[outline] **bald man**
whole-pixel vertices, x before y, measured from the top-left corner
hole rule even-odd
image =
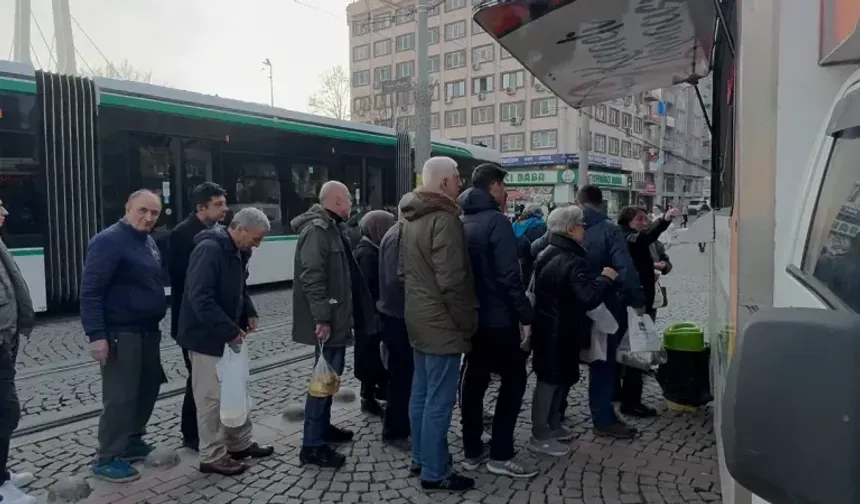
[[[150,234],[161,214],[161,199],[149,190],[138,190],[129,197],[124,218],[99,233],[91,240],[87,252],[81,281],[80,311],[83,328],[90,341],[92,357],[101,365],[103,406],[98,432],[99,449],[91,469],[97,478],[112,482],[125,482],[139,479],[139,473],[130,463],[144,459],[154,448],[141,439],[152,412],[164,376],[160,360],[160,322],[164,317],[167,309],[159,250]]]
[[[340,182],[330,180],[321,187],[318,203],[291,221],[292,228],[299,236],[295,251],[293,297],[293,340],[301,344],[314,345],[317,349],[317,360],[321,354],[339,375],[343,372],[346,347],[353,345],[353,327],[363,328],[364,334],[374,334],[377,330],[373,302],[369,291],[362,278],[342,228],[351,211],[351,200],[348,188]],[[305,410],[303,442],[300,454],[301,463],[337,469],[345,464],[345,457],[329,445],[352,441],[353,432],[330,425],[332,398],[319,398],[308,395]]]

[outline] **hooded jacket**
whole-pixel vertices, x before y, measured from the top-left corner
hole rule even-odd
[[[478,304],[475,294],[473,274],[457,203],[444,195],[419,189],[404,196],[399,205],[404,222],[401,229],[399,274],[404,278],[405,300],[405,319],[411,345],[417,350],[428,354],[441,355],[461,354],[470,351],[472,337],[477,330]]]

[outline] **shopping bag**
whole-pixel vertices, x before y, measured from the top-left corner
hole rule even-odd
[[[666,288],[662,286],[659,281],[659,280],[655,282],[655,297],[652,306],[653,309],[658,309],[666,307],[668,303],[667,294]]]
[[[608,336],[598,328],[596,323],[592,326],[590,340],[590,348],[580,350],[580,361],[587,364],[597,361],[603,361],[607,360],[607,342]],[[616,331],[617,329],[617,322],[616,324]]]
[[[618,331],[619,327],[616,320],[604,303],[602,303],[596,308],[585,313],[593,322],[593,327],[605,334],[613,334]]]
[[[323,353],[323,343],[319,344],[319,357],[313,369],[309,383],[309,396],[317,398],[326,398],[331,397],[339,391],[340,385],[340,377],[327,361]]]
[[[631,346],[630,331],[628,331],[622,339],[616,353],[616,361],[623,365],[645,371],[649,371],[655,366],[662,364],[666,362],[666,354],[665,350],[651,351],[631,351]]]
[[[252,401],[249,394],[248,383],[250,374],[247,344],[243,343],[237,346],[226,344],[222,357],[216,367],[216,373],[220,381],[221,396],[220,401],[220,418],[223,425],[232,428],[240,427],[247,422],[252,406]]]
[[[660,351],[662,347],[662,342],[659,333],[650,317],[646,315],[639,316],[633,308],[627,307],[628,319],[628,331],[630,351],[634,352],[651,351]]]

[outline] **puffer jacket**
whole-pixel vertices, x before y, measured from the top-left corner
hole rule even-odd
[[[644,309],[646,305],[644,292],[636,269],[630,255],[625,237],[618,225],[609,219],[602,211],[587,205],[582,205],[585,221],[585,238],[582,244],[586,251],[586,257],[590,275],[595,276],[599,275],[605,267],[611,267],[619,274],[614,286],[608,293],[606,301],[609,308],[614,312],[621,307],[616,302],[616,298],[620,305]]]
[[[475,293],[473,274],[457,203],[444,195],[419,189],[404,196],[399,205],[404,222],[401,229],[399,274],[403,276],[405,296],[405,317],[410,343],[415,349],[428,354],[443,355],[467,353],[471,348],[471,340],[477,329],[478,305]]]

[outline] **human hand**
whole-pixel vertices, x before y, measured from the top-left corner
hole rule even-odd
[[[605,267],[602,272],[601,275],[606,277],[613,281],[617,278],[618,274],[617,271],[610,267]]]
[[[315,334],[318,339],[322,342],[326,342],[330,337],[330,333],[331,331],[329,323],[317,323],[315,329]]]
[[[676,208],[672,208],[668,210],[664,216],[665,221],[666,220],[672,220],[677,217],[679,213],[677,209]]]
[[[91,351],[91,355],[93,359],[103,365],[105,364],[109,355],[109,348],[108,341],[104,339],[96,340],[90,343]]]
[[[259,325],[259,318],[257,317],[250,317],[248,320],[248,331],[254,331],[258,329]]]
[[[530,351],[530,340],[532,332],[530,325],[521,325],[520,328],[521,341],[520,348],[525,351]]]
[[[655,275],[655,280],[658,280],[662,274],[660,270],[655,269],[654,271]]]
[[[666,265],[665,261],[654,262],[654,269],[659,270],[663,270],[666,266]]]
[[[247,336],[246,332],[242,330],[239,330],[239,332],[236,338],[229,343],[232,346],[239,346],[243,343]]]

